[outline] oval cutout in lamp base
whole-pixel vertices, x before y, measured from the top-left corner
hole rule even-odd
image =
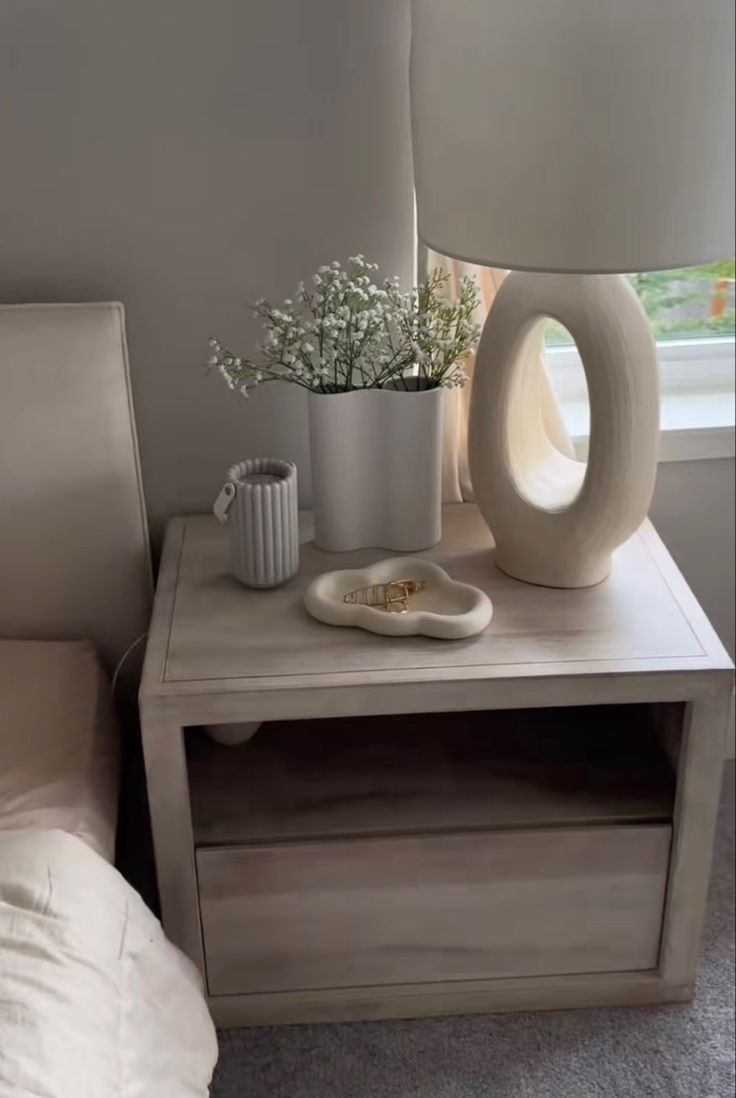
[[[613,551],[637,530],[647,514],[655,483],[659,445],[659,391],[656,349],[648,319],[628,279],[620,275],[559,275],[513,272],[507,276],[489,313],[476,357],[469,425],[469,464],[475,499],[496,541],[496,564],[506,573],[525,582],[560,588],[588,587],[603,581],[610,571]],[[564,324],[577,344],[587,380],[591,412],[588,467],[560,453],[547,437],[541,409],[541,349],[533,337],[548,316]]]

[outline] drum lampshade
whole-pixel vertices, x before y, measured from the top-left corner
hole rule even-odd
[[[419,234],[425,243],[443,254],[492,266],[555,272],[628,272],[675,268],[727,258],[734,254],[734,0],[414,0],[411,78],[413,139]]]

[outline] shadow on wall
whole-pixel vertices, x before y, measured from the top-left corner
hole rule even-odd
[[[122,300],[126,307],[135,403],[147,499],[156,539],[168,514],[209,509],[229,465],[253,453],[277,454],[298,462],[302,489],[308,493],[306,416],[301,393],[261,392],[246,406],[203,372],[212,331],[246,348],[258,337],[246,303],[263,294],[281,298],[321,263],[363,251],[387,273],[410,279],[413,265],[413,197],[408,115],[409,12],[407,0],[272,0],[267,4],[245,4],[238,0],[169,0],[100,4],[95,0],[69,0],[62,6],[8,0],[0,6],[0,98],[5,105],[2,125],[3,207],[0,300]]]
[[[735,459],[664,463],[660,465],[651,516],[654,523],[730,654],[734,658],[735,604],[734,561],[736,554],[734,528]]]

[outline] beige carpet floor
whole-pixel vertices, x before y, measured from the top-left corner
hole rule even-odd
[[[432,1020],[251,1029],[220,1034],[221,1055],[212,1090],[212,1098],[734,1098],[734,828],[733,767],[728,768],[720,819],[696,1000],[692,1005],[661,1008],[604,1010],[453,1018]]]

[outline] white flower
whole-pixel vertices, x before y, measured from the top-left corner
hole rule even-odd
[[[210,349],[209,366],[216,366],[230,388],[237,388],[246,394],[260,383],[278,377],[309,387],[320,387],[322,379],[334,372],[350,389],[352,368],[356,377],[379,379],[386,385],[402,373],[410,361],[422,366],[429,385],[455,387],[466,383],[461,361],[471,352],[480,332],[472,317],[479,296],[474,282],[465,279],[454,301],[445,300],[441,291],[445,280],[439,272],[430,275],[424,287],[401,291],[398,275],[376,286],[373,274],[378,267],[359,254],[351,257],[343,270],[338,260],[320,267],[313,279],[316,288],[311,294],[301,282],[293,299],[284,298],[283,309],[274,308],[263,298],[254,306],[263,323],[263,335],[260,348],[265,369],[247,359],[236,357],[214,337],[209,340]],[[315,345],[318,338],[320,346],[319,361],[315,362]],[[351,327],[350,349],[343,334]]]

